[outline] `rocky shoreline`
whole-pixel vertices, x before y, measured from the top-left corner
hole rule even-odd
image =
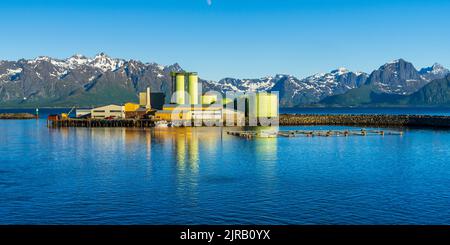
[[[0,113],[0,119],[6,119],[4,120],[11,119],[36,119],[36,116],[32,114],[28,113]]]
[[[345,115],[347,114],[339,115],[314,115],[292,114],[281,114],[279,124],[283,126],[312,125],[331,125],[354,126],[390,127],[415,127],[438,128],[450,128],[450,116],[438,116],[416,115]]]

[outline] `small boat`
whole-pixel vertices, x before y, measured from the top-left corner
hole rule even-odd
[[[155,127],[158,128],[165,128],[169,127],[169,123],[166,121],[156,121],[155,123]]]

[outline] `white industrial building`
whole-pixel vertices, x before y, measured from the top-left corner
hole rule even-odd
[[[118,119],[125,118],[125,110],[124,106],[116,105],[111,104],[111,105],[104,106],[91,109],[91,118],[96,119],[103,119],[107,118],[112,119]]]

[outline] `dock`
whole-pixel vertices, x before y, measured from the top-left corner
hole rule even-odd
[[[270,132],[244,131],[227,131],[227,134],[230,135],[249,139],[256,138],[262,138],[285,137],[338,137],[361,136],[376,136],[393,135],[402,136],[404,133],[401,131],[395,131],[373,130],[368,130],[363,129],[359,130],[284,130],[275,132]]]
[[[47,121],[47,126],[55,128],[64,127],[84,127],[89,128],[106,127],[110,128],[115,127],[138,128],[143,128],[152,127],[156,126],[153,120],[145,119],[116,119],[112,120],[102,119],[65,119],[61,120],[53,119],[55,120],[49,119]]]

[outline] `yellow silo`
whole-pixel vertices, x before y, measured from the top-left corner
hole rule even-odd
[[[176,91],[175,89],[176,95],[176,103],[179,104],[185,104],[185,74],[183,73],[177,73],[176,76]]]
[[[270,106],[270,117],[278,117],[279,115],[279,103],[278,94],[272,93],[269,96],[271,108]]]
[[[145,107],[147,103],[147,94],[148,93],[143,92],[139,93],[139,102],[140,106]]]
[[[256,95],[257,113],[257,117],[263,117],[267,118],[278,117],[278,98],[277,94],[274,94],[262,92],[263,93],[257,93]]]
[[[199,104],[198,97],[198,74],[196,73],[189,73],[188,76],[189,86],[190,104],[195,104],[193,105]]]

